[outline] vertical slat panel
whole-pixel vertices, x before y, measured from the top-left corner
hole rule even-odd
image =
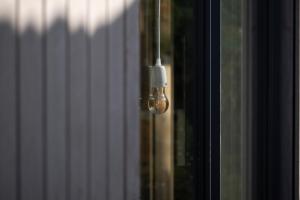
[[[13,0],[0,0],[0,71],[0,159],[1,157],[0,166],[0,199],[11,200],[15,200],[17,191],[16,186],[16,125],[16,78],[15,74],[16,72],[15,35],[14,31],[15,25],[15,20],[16,12],[15,14],[16,2]]]
[[[139,92],[140,88],[139,81],[140,70],[139,53],[139,2],[132,0],[126,0],[126,39],[125,37],[126,45],[125,53],[126,59],[126,114],[125,118],[126,122],[126,178],[126,199],[131,200],[140,200],[140,195],[139,193],[140,189],[139,185],[140,173],[139,167],[140,169],[139,154],[140,150],[139,115]]]
[[[20,126],[20,147],[21,159],[20,163],[21,173],[21,180],[20,184],[21,188],[21,194],[22,200],[29,200],[44,199],[43,187],[44,183],[43,158],[44,154],[43,145],[44,134],[43,129],[43,61],[42,37],[41,34],[43,25],[42,0],[19,0],[19,30],[21,35],[20,38],[20,56],[19,60],[20,68]]]
[[[69,62],[70,90],[70,119],[69,123],[70,129],[69,137],[70,145],[70,200],[86,200],[88,195],[87,190],[87,165],[88,161],[87,156],[88,128],[87,119],[88,108],[87,106],[88,100],[87,79],[88,75],[87,54],[86,22],[87,16],[87,0],[69,0],[68,16],[68,20],[70,32],[69,48],[70,48]]]
[[[124,54],[124,6],[124,0],[108,0],[109,24],[109,44],[108,48],[109,58],[108,71],[109,83],[108,85],[109,91],[108,95],[109,99],[108,105],[109,111],[109,132],[108,130],[109,137],[109,141],[108,143],[109,147],[108,151],[109,155],[109,181],[108,179],[109,187],[109,200],[118,200],[123,199],[125,195],[124,190],[124,171],[125,173],[124,158],[124,139],[125,141],[124,132],[124,109],[125,104],[124,93],[124,82],[124,63],[125,59]]]
[[[20,0],[17,7],[15,0],[0,0],[0,88],[0,108],[4,111],[0,113],[0,155],[2,159],[0,167],[0,199],[15,200],[17,194],[23,200],[62,200],[66,199],[79,200],[98,200],[139,199],[139,123],[138,116],[139,78],[138,11],[138,3],[131,0],[68,0]],[[18,17],[19,49],[15,49],[14,16]],[[16,158],[19,158],[20,176],[17,180]],[[19,135],[19,147],[16,146],[18,140],[15,136]],[[17,120],[20,122],[17,135]],[[16,155],[19,148],[20,156]],[[20,193],[16,190],[19,185]]]
[[[46,47],[47,87],[47,140],[47,200],[66,200],[66,146],[65,148],[66,140],[66,96],[66,72],[66,24],[65,20],[66,10],[66,0],[48,0],[46,3],[46,25],[47,29],[46,36],[46,41],[47,45]]]
[[[91,200],[108,199],[107,192],[107,160],[107,105],[108,101],[107,96],[108,91],[107,88],[107,31],[107,0],[90,0],[89,9],[89,29],[90,37],[89,44],[90,42],[91,83],[91,120],[90,124],[91,128],[90,163],[90,184]]]

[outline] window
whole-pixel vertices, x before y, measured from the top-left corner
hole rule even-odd
[[[141,56],[142,78],[141,91],[142,95],[141,102],[141,148],[142,156],[141,160],[142,186],[142,199],[158,199],[163,200],[188,198],[186,199],[192,199],[193,184],[192,161],[193,157],[192,152],[193,139],[191,122],[189,116],[190,103],[191,99],[189,95],[192,82],[191,78],[192,44],[193,1],[165,0],[161,0],[161,52],[163,65],[166,67],[168,83],[166,93],[170,103],[168,111],[161,115],[151,115],[147,107],[147,100],[149,96],[149,67],[155,63],[156,37],[155,15],[157,11],[155,1],[141,0]]]
[[[166,67],[168,80],[167,95],[170,101],[170,108],[164,115],[149,115],[146,102],[149,95],[149,67],[155,63],[155,1],[141,0],[141,65],[142,71],[141,94],[141,154],[142,200],[192,200],[196,199],[209,200],[291,200],[298,196],[298,178],[297,157],[298,136],[295,130],[298,130],[296,93],[298,79],[295,74],[298,61],[296,38],[297,26],[295,16],[296,0],[276,0],[272,1],[248,0],[162,0],[162,37],[161,46],[163,63]]]
[[[242,128],[243,111],[242,107],[245,103],[242,96],[243,78],[243,71],[245,66],[243,66],[243,48],[245,48],[243,42],[244,31],[243,29],[245,21],[243,21],[243,16],[244,12],[243,7],[243,0],[222,0],[221,7],[221,79],[221,152],[221,162],[220,166],[221,170],[221,200],[244,200],[243,192],[245,181],[243,172],[244,168],[243,158],[245,157],[244,140],[244,132]]]

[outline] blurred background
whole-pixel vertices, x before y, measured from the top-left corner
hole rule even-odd
[[[147,108],[147,99],[149,95],[149,84],[148,67],[155,63],[155,0],[0,0],[0,200],[67,200],[113,200],[117,199],[140,200],[190,200],[194,198],[195,175],[193,165],[195,161],[194,142],[198,130],[193,127],[191,114],[193,110],[192,89],[195,77],[193,73],[195,54],[195,0],[161,0],[161,7],[161,39],[162,62],[166,66],[168,81],[166,93],[170,102],[169,110],[163,115],[151,115]],[[221,183],[221,200],[242,200],[244,182],[243,177],[243,161],[242,108],[243,36],[243,0],[222,0],[221,15]]]
[[[155,39],[155,1],[141,0],[140,24],[141,36],[141,92],[142,96],[141,103],[142,107],[141,114],[141,144],[142,195],[143,199],[152,199],[166,200],[177,199],[194,199],[193,188],[194,183],[193,162],[194,158],[193,145],[197,132],[191,125],[191,92],[193,77],[192,71],[194,55],[193,43],[194,37],[193,32],[196,12],[194,8],[195,2],[191,0],[182,1],[176,0],[162,0],[162,40],[161,44],[163,64],[167,66],[168,80],[167,94],[171,103],[169,111],[165,114],[160,116],[155,116],[148,113],[146,100],[149,94],[148,75],[148,67],[155,63],[154,53],[156,48]],[[241,106],[242,102],[242,86],[243,28],[243,0],[221,0],[221,59],[221,153],[221,200],[242,200],[243,186],[243,155],[242,114]]]
[[[139,153],[140,149],[139,128],[139,82],[140,78],[139,31],[139,2],[133,0],[0,0],[0,159],[0,200],[64,200],[68,199],[79,200],[140,199]]]

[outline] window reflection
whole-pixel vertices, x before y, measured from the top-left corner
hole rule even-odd
[[[243,54],[242,45],[242,0],[222,0],[221,15],[221,94],[221,200],[239,200],[244,199],[242,195],[243,193],[243,158],[243,148],[242,120],[242,112],[241,108],[242,102],[242,95],[241,91],[242,79],[242,52]]]
[[[194,43],[191,38],[192,20],[192,0],[162,0],[161,3],[161,32],[162,36],[161,41],[161,47],[162,61],[166,68],[168,80],[168,85],[166,92],[170,102],[168,111],[162,115],[151,115],[147,110],[147,98],[149,94],[149,85],[148,66],[155,64],[154,54],[156,49],[155,40],[155,1],[141,0],[141,26],[141,70],[142,76],[141,87],[141,146],[142,156],[141,160],[142,182],[142,200],[173,200],[192,199],[191,190],[192,190],[191,157],[191,130],[186,113],[186,94],[189,87],[190,78],[189,70],[187,68],[189,62],[188,56],[192,54],[190,46]]]
[[[161,24],[161,46],[162,60],[163,64],[166,68],[168,80],[168,86],[166,89],[166,94],[169,99],[169,108],[166,113],[159,115],[151,115],[147,109],[147,99],[149,95],[149,86],[148,67],[155,63],[154,53],[156,49],[155,40],[155,1],[150,1],[144,0],[141,4],[141,23],[142,65],[142,76],[143,78],[141,91],[142,95],[141,103],[142,111],[141,127],[142,141],[142,199],[157,199],[166,200],[173,199],[173,126],[173,72],[171,46],[171,4],[170,0],[161,0],[161,11],[162,15]]]

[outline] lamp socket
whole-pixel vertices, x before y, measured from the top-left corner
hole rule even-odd
[[[149,67],[150,77],[150,86],[151,88],[155,87],[157,88],[162,87],[166,87],[167,85],[167,79],[166,70],[164,66],[162,65],[156,64],[155,66],[151,66]]]

